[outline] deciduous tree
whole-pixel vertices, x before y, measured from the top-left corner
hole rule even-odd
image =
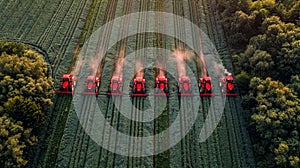
[[[256,152],[258,164],[259,167],[295,167],[299,166],[300,146],[300,140],[299,136],[300,126],[300,101],[292,90],[279,81],[275,81],[270,78],[263,80],[259,78],[253,78],[250,83],[250,91],[249,93],[250,97],[255,104],[252,108],[253,113],[251,117],[252,121],[252,135],[257,135],[254,139],[254,151]]]

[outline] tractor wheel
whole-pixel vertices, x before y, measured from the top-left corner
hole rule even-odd
[[[164,91],[165,93],[169,93],[169,89],[167,88],[165,88]]]
[[[136,88],[133,88],[133,93],[136,93]]]
[[[212,87],[209,92],[212,93],[214,91]]]
[[[95,91],[96,99],[98,97],[98,93],[96,88]]]
[[[145,88],[143,88],[142,91],[142,93],[146,93]]]

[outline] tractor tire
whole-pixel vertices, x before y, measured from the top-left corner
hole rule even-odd
[[[164,91],[165,93],[169,93],[169,89],[167,88],[165,88]]]
[[[136,88],[133,88],[133,93],[136,93]]]
[[[204,90],[201,86],[200,88],[200,93],[203,93],[204,91]]]
[[[95,93],[97,99],[98,96],[97,89],[95,89]]]
[[[144,87],[142,90],[142,93],[146,93],[146,91]]]

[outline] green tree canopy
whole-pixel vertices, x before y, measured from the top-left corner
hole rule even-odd
[[[1,167],[21,167],[25,165],[26,165],[27,161],[24,157],[24,149],[33,145],[37,143],[37,137],[31,135],[31,129],[26,129],[22,126],[22,122],[18,121],[19,122],[15,122],[10,118],[6,116],[1,116],[0,119],[0,163]]]
[[[299,135],[300,127],[300,102],[293,90],[286,86],[282,83],[268,78],[264,80],[255,77],[251,81],[249,95],[253,113],[251,117],[252,121],[252,133],[257,135],[254,139],[254,150],[258,158],[258,167],[296,167],[300,165],[299,159],[300,153],[300,139]]]
[[[296,93],[296,95],[297,93],[299,98],[300,94],[300,75],[294,75],[296,76],[292,76],[291,79],[291,84],[289,84],[289,87],[293,89],[294,89],[294,90]]]
[[[14,43],[8,43],[12,45],[11,47],[7,47],[10,53],[15,51],[18,53],[7,54],[5,50],[0,57],[0,104],[3,108],[0,108],[0,114],[6,113],[9,116],[19,121],[22,121],[26,126],[30,126],[30,128],[38,128],[44,123],[45,119],[45,113],[52,104],[51,98],[52,98],[54,94],[52,78],[47,76],[47,65],[43,58],[43,56],[27,48],[22,45],[17,44],[14,47]],[[16,55],[21,54],[23,55]]]
[[[248,46],[245,52],[240,55],[240,63],[235,65],[242,67],[242,71],[243,70],[248,73],[253,77],[255,76],[265,78],[268,76],[272,76],[272,78],[279,80],[286,83],[290,81],[290,76],[296,75],[300,73],[300,28],[295,26],[294,24],[281,22],[278,17],[272,17],[265,20],[263,26],[266,30],[264,34],[252,37]]]
[[[47,64],[44,60],[43,56],[32,50],[31,50],[29,46],[19,43],[9,42],[0,42],[0,122],[0,165],[7,167],[22,167],[26,165],[30,148],[37,143],[38,139],[36,136],[39,129],[44,125],[46,113],[52,104],[51,100],[54,95],[53,83],[52,78],[47,76],[48,73]]]

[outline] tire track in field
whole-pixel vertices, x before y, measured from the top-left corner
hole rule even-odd
[[[86,155],[89,148],[89,144],[90,138],[86,135],[85,131],[81,129],[82,130],[76,131],[76,134],[79,134],[79,138],[78,142],[79,150],[77,147],[75,150],[76,155],[75,153],[76,158],[72,161],[71,159],[71,168],[73,164],[75,167],[79,165],[84,165],[86,164],[85,161],[87,157],[87,155]],[[107,11],[105,15],[106,16],[105,21],[107,21],[114,17],[116,6],[117,5],[116,1],[110,1],[113,2],[109,6],[113,8],[111,8],[107,7]],[[107,42],[108,38],[105,38],[110,36],[110,28],[108,28],[103,34],[106,41],[103,42],[103,40],[99,39],[100,41],[98,46],[104,45],[108,43]],[[86,106],[86,108],[90,106],[92,104],[90,104]],[[83,144],[83,149],[82,147]],[[87,101],[86,103],[88,103]],[[73,146],[74,148],[74,145]]]
[[[66,138],[64,138],[68,141],[72,141],[71,146],[71,148],[65,149],[64,150],[64,145],[60,147],[62,148],[60,152],[62,156],[61,161],[62,160],[60,164],[62,163],[66,165],[68,167],[82,167],[86,164],[87,156],[87,151],[89,147],[89,144],[90,138],[82,128],[78,119],[77,118],[76,124],[75,137],[74,137],[69,140],[68,136],[68,132],[65,133]],[[82,110],[88,112],[85,115],[88,121],[83,121],[84,126],[89,126],[90,123],[93,123],[93,119],[88,119],[94,115],[94,111],[93,107],[95,107],[95,103],[91,100],[90,96],[84,96],[83,101],[84,104],[82,104],[83,108]],[[114,17],[115,10],[116,6],[116,1],[110,1],[110,5],[108,5],[105,15],[104,21],[107,21],[109,19]],[[104,41],[101,39],[99,39],[98,46],[104,45],[109,38],[110,34],[110,28],[109,28],[103,32],[104,36],[103,37],[106,41],[102,42]],[[70,156],[65,156],[64,154],[66,150],[70,150],[72,155]],[[73,116],[69,116],[70,119]],[[108,8],[111,7],[113,8]]]
[[[197,165],[204,167],[208,167],[213,165],[209,163],[215,163],[210,160],[216,160],[215,155],[210,153],[214,153],[216,149],[214,143],[215,143],[215,139],[208,141],[204,143],[198,143],[199,134],[204,122],[208,112],[210,108],[210,98],[202,97],[199,109],[200,114],[197,118],[192,130],[187,135],[185,139],[187,148],[187,163],[185,167],[194,167]],[[183,9],[184,17],[188,19],[191,23],[195,24],[200,28],[198,20],[199,18],[197,9],[193,1],[189,0],[185,4],[185,1],[181,1],[182,9]],[[197,35],[201,35],[200,32],[194,32],[199,30],[190,29],[192,30],[184,30],[188,32],[186,33],[191,33],[192,41],[194,50],[198,52],[198,53],[202,52],[202,41],[201,36],[195,36]],[[191,67],[195,67],[196,71],[194,71],[194,76],[195,74],[197,80],[199,76],[205,67],[199,67],[198,63],[197,58],[195,58],[195,65]],[[200,157],[194,157],[198,155]],[[199,57],[197,54],[196,57]],[[188,103],[192,101],[188,101]],[[199,94],[199,92],[196,93]]]
[[[70,113],[72,113],[71,111]],[[62,130],[64,130],[63,128]],[[69,104],[70,104],[70,103],[69,102]],[[74,112],[74,111],[73,110],[73,112]],[[69,118],[70,118],[70,117],[69,116]],[[64,121],[64,123],[65,123],[65,122]],[[55,156],[55,158],[56,158],[56,157]]]
[[[143,126],[147,124],[143,122],[139,122],[144,120],[144,115],[143,117],[144,111],[144,110],[150,106],[146,106],[149,102],[149,101],[148,97],[140,97],[137,101],[137,112],[135,113],[137,118],[136,127],[134,130],[134,136],[137,137],[143,137],[145,133],[147,135],[148,135],[152,133],[152,129],[151,131]],[[138,48],[143,49],[141,48],[153,47],[153,33],[142,33],[141,36],[137,35]],[[152,157],[132,157],[133,161],[132,167],[146,167],[153,166],[151,162]],[[146,15],[140,17],[143,18],[140,23],[138,31],[139,30],[141,30],[141,32],[145,32],[146,29],[153,24],[153,20],[149,18],[148,13],[146,13]],[[136,57],[138,61],[142,62],[144,64],[144,68],[146,68],[149,64],[148,60],[152,60],[150,56],[154,53],[149,53],[144,50],[142,53],[137,52],[140,56]],[[150,79],[153,75],[152,71],[148,69],[144,69],[144,73],[146,81],[146,89],[149,94],[150,90],[150,86],[149,88],[151,82],[147,79]],[[145,147],[143,144],[143,140],[142,138],[140,142],[135,142],[136,148],[135,152],[134,150],[136,156],[142,156],[142,151],[143,153]],[[149,0],[143,0],[140,4],[140,10],[141,12],[148,11],[151,9],[151,5]],[[149,121],[152,122],[154,121]]]
[[[54,14],[50,21],[50,25],[46,29],[37,41],[37,45],[44,47],[48,51],[50,55],[49,60],[53,70],[53,74],[57,74],[58,69],[62,67],[59,65],[63,62],[68,62],[68,60],[65,60],[67,48],[69,48],[72,40],[77,32],[78,31],[74,31],[79,27],[78,23],[83,19],[79,18],[83,15],[83,11],[87,8],[88,1],[83,0],[79,1],[71,1],[69,4],[68,1],[61,1],[56,12]],[[66,71],[63,67],[60,71]],[[59,74],[62,72],[58,72]],[[53,76],[54,78],[57,76]],[[68,27],[65,29],[63,28]]]
[[[218,137],[217,130],[215,130],[210,138],[205,142],[200,145],[203,149],[203,147],[207,149],[206,154],[210,159],[209,160],[209,165],[213,167],[222,165],[221,152],[219,146],[219,141]],[[189,14],[186,15],[189,16],[190,20],[200,28],[199,18],[198,14],[199,14],[198,4],[194,1],[190,0],[188,1],[189,9]],[[215,114],[214,111],[213,107],[210,102],[211,99],[206,97],[202,97],[202,110],[206,117],[210,109],[212,114]],[[200,38],[200,47],[199,45],[195,46],[196,50],[202,50],[202,40],[201,36],[195,38]],[[199,44],[197,43],[198,39],[193,38],[194,44]],[[208,165],[205,159],[204,160],[202,159],[203,163],[204,161],[205,163],[204,167],[208,166]],[[216,114],[212,119],[213,121],[216,117]],[[192,35],[193,33],[196,30],[192,30]],[[200,36],[202,32],[198,32]],[[192,37],[195,37],[193,34]],[[194,137],[197,138],[197,136]]]
[[[50,114],[51,114],[47,121],[48,125],[45,126],[47,132],[44,136],[48,138],[47,139],[45,143],[48,144],[45,149],[46,150],[45,152],[41,151],[38,152],[42,155],[46,155],[44,157],[38,156],[36,157],[43,158],[42,162],[40,162],[40,164],[49,166],[54,165],[56,160],[57,150],[59,146],[61,138],[61,137],[55,135],[60,131],[60,130],[64,128],[66,115],[64,113],[69,110],[72,97],[69,95],[60,95],[56,97],[55,102]],[[34,163],[35,165],[37,161],[36,159],[35,157]],[[43,137],[40,139],[44,139]],[[54,122],[54,124],[51,123]],[[58,144],[57,146],[55,145]]]
[[[198,160],[199,158],[194,155],[199,154],[199,151],[195,150],[194,150],[198,146],[194,143],[197,138],[197,135],[199,135],[192,130],[191,129],[181,141],[180,144],[180,149],[181,167],[194,167],[199,163]],[[180,109],[178,110],[184,111],[179,113],[181,120],[181,130],[186,130],[189,122],[194,119],[195,116],[187,116],[185,112],[190,111],[189,115],[190,114],[193,114],[193,110],[195,110],[192,103],[194,98],[195,97],[187,97],[181,96],[180,98],[179,96]],[[184,27],[185,21],[180,18],[175,18],[176,23],[175,28],[175,33],[179,34],[180,39],[175,40],[175,45],[178,47],[181,43],[180,38],[184,41],[188,40],[190,39],[186,39],[187,34],[189,30],[185,30],[185,25]],[[174,13],[178,15],[183,17],[188,18],[187,14],[186,13],[188,9],[188,7],[184,1],[176,1],[176,3],[173,3]],[[196,71],[193,68],[197,67],[198,66],[192,63],[195,63],[188,62],[188,63],[191,68],[192,65],[192,71]],[[178,160],[175,160],[174,166],[175,165],[179,165]],[[188,47],[184,44],[182,44],[183,47],[188,49]],[[189,75],[196,75],[194,74],[186,74]],[[179,144],[175,145],[179,147]],[[181,136],[183,137],[183,133]]]
[[[171,157],[170,163],[170,167],[175,167],[177,166],[184,167],[184,163],[186,162],[184,155],[183,146],[183,140],[180,141],[180,142],[170,149],[170,159]],[[182,39],[182,37],[180,35],[180,24],[178,20],[179,20],[175,15],[183,16],[182,15],[182,13],[178,12],[178,8],[177,1],[174,0],[170,3],[172,3],[172,13],[175,14],[174,17],[174,35],[179,34],[180,39]],[[174,97],[175,95],[175,99],[173,100],[174,106],[171,107],[173,107],[171,110],[173,115],[175,114],[180,115],[181,112],[179,111],[181,106],[181,104],[180,97],[177,97],[178,93],[176,90]],[[180,42],[179,39],[177,39],[173,38],[174,47],[178,47]],[[182,118],[183,117],[179,116],[180,118],[180,135],[182,138],[182,134],[181,130],[183,129],[181,124]],[[176,104],[178,104],[178,106],[176,109]]]
[[[98,157],[105,158],[105,164],[103,165],[99,164],[97,165],[108,167],[113,167],[116,165],[120,165],[121,160],[124,160],[124,156],[117,155],[116,152],[117,148],[119,148],[118,141],[118,134],[117,132],[116,137],[112,137],[111,133],[111,129],[109,132],[109,137],[108,144],[107,144],[110,150],[99,149],[102,151],[103,155]],[[123,121],[121,115],[120,111],[121,111],[122,102],[121,97],[117,96],[118,97],[114,97],[110,96],[108,99],[108,103],[110,107],[109,109],[108,107],[107,114],[111,112],[110,123],[111,126],[119,131],[121,121],[122,123]],[[130,17],[126,17],[128,18],[123,18],[123,20],[121,20],[121,25],[119,33],[119,36],[126,36],[126,35],[128,31],[128,23],[130,23]],[[131,13],[133,2],[132,0],[123,3],[122,16]],[[124,48],[127,44],[128,37],[125,37],[127,38],[121,40],[118,45],[117,48],[120,56],[121,51],[126,53],[126,46],[124,51]],[[110,144],[110,139],[114,139],[115,140],[115,144]],[[113,150],[114,152],[109,152]],[[125,96],[127,95],[122,95]]]
[[[100,143],[101,143],[99,147],[97,144],[96,152],[97,154],[93,156],[98,159],[92,160],[97,167],[108,167],[105,165],[108,165],[108,152],[106,149],[102,148],[104,142],[110,142],[105,139],[104,138],[108,136],[110,139],[110,135],[105,135],[105,131],[107,128],[105,127],[105,123],[103,123],[104,125],[102,132],[103,137],[101,138]],[[105,23],[110,21],[115,17],[119,5],[123,4],[121,1],[112,1],[110,5],[107,5],[112,7],[106,7],[106,16]],[[109,118],[112,120],[114,119],[114,105],[111,101],[111,97],[107,98],[109,99],[103,98],[106,99],[106,104],[107,106],[105,110],[105,114],[104,114],[106,119]],[[109,34],[108,38],[109,37],[110,36],[112,28],[107,28],[107,33],[103,33],[105,34]],[[105,41],[101,44],[104,46],[108,44],[108,40],[107,38],[107,41]],[[104,68],[103,72],[107,71]],[[112,69],[111,69],[108,71],[112,71]],[[125,4],[126,2],[123,3]]]
[[[234,98],[227,98],[229,99],[228,101],[230,109],[232,119],[236,134],[235,135],[236,141],[238,144],[239,148],[238,152],[239,158],[241,158],[240,162],[240,166],[242,167],[246,167],[251,165],[251,160],[250,162],[246,160],[248,153],[247,155],[248,150],[246,148],[246,144],[250,142],[245,141],[245,138],[249,138],[245,132],[246,130],[243,131],[243,128],[246,126],[242,124],[243,120],[240,113],[242,112],[237,110],[238,109],[237,98],[232,97]]]
[[[51,142],[51,143],[52,144],[48,145],[48,149],[46,149],[51,151],[47,153],[51,153],[52,156],[49,158],[47,158],[47,157],[43,159],[44,161],[44,165],[47,165],[47,161],[48,163],[50,158],[51,159],[55,161],[57,158],[58,149],[61,141],[58,142],[54,140],[57,139],[62,139],[62,133],[58,133],[65,130],[64,129],[64,128],[66,124],[67,116],[68,118],[68,113],[65,111],[60,111],[62,110],[56,112],[62,114],[63,114],[63,120],[61,120],[60,124],[56,123],[57,124],[51,124],[49,125],[54,125],[55,127],[59,127],[59,129],[53,130],[52,136],[47,140]],[[70,101],[67,103],[69,106],[67,107],[70,107],[70,103],[72,101]],[[54,148],[53,145],[58,145],[58,146]],[[53,163],[53,167],[54,165],[56,163]],[[69,99],[71,100],[73,99]],[[56,156],[53,156],[54,155]]]
[[[155,151],[161,151],[161,148],[166,146],[170,146],[170,135],[168,129],[168,135],[167,139],[156,139],[155,135],[159,134],[160,133],[169,128],[170,124],[169,97],[156,97],[155,95],[154,102],[154,116],[152,136],[153,136],[153,153],[158,153]],[[158,154],[152,156],[153,163],[153,167],[163,167],[170,166],[170,153],[169,148],[168,150]],[[165,36],[160,33],[155,33],[155,41],[153,45],[155,47],[160,48],[167,49],[167,40]],[[165,21],[164,16],[158,15],[157,15],[155,19],[155,24],[157,28],[157,32],[166,32]],[[162,65],[161,66],[166,68],[167,53],[166,52],[160,53],[162,52],[159,52],[155,53],[157,56],[155,61],[159,61]],[[156,1],[154,10],[157,10],[163,12],[165,11],[165,6],[164,2],[158,1]],[[156,114],[160,114],[160,116],[156,116]],[[165,74],[167,78],[168,78],[167,74]]]
[[[86,113],[83,117],[85,120],[77,126],[77,128],[79,127],[80,128],[79,133],[79,135],[77,139],[79,139],[77,145],[73,146],[75,149],[74,167],[84,167],[86,162],[87,156],[87,152],[89,145],[90,138],[86,131],[90,132],[92,128],[93,124],[93,122],[97,122],[98,121],[94,121],[95,107],[97,105],[97,101],[94,95],[86,95],[85,97],[84,95],[84,100],[88,99],[86,100],[88,101],[84,102],[83,110],[85,110],[87,114]],[[85,129],[81,128],[84,127]]]
[[[231,154],[233,155],[237,154],[240,159],[236,161],[237,165],[244,167],[253,166],[254,164],[253,154],[251,150],[246,150],[247,146],[251,146],[251,142],[249,140],[249,136],[245,129],[245,125],[240,124],[238,123],[243,123],[243,117],[237,112],[239,108],[242,113],[240,106],[239,102],[240,102],[238,98],[228,97],[226,104],[229,104],[229,108],[226,108],[225,113],[225,116],[229,114],[227,118],[233,117],[229,121],[233,126],[231,132],[234,132],[234,138],[231,139],[236,141],[232,143],[237,143],[237,148],[235,144],[231,144],[237,151]],[[219,20],[216,10],[216,1],[211,1],[210,3],[206,1],[204,8],[207,10],[207,15],[209,24],[208,25],[212,32],[209,36],[213,36],[216,47],[222,58],[224,63],[229,71],[233,71],[229,53],[226,44],[222,27]],[[226,110],[230,110],[227,114]]]
[[[53,73],[56,74],[57,70],[60,66],[62,59],[63,61],[65,57],[65,53],[68,45],[65,44],[70,44],[71,41],[74,33],[76,32],[75,30],[79,21],[80,16],[81,16],[85,6],[86,2],[87,1],[83,0],[78,3],[81,3],[77,6],[75,14],[72,16],[74,16],[67,30],[61,43],[62,44],[58,50],[57,55],[57,56],[54,60],[52,65],[54,66],[53,69]]]
[[[48,27],[46,28],[44,32],[39,38],[37,41],[38,46],[39,45],[44,44],[44,46],[47,40],[51,38],[51,37],[49,37],[50,32],[54,29],[55,26],[59,27],[53,32],[56,32],[61,25],[62,24],[63,20],[65,17],[69,12],[71,8],[67,6],[66,5],[67,1],[61,1],[56,11],[52,17],[49,23],[50,23]],[[52,42],[52,41],[54,38],[54,36],[52,36],[53,39],[50,41],[50,45]],[[60,15],[65,12],[63,11],[66,11],[64,15]],[[67,10],[63,9],[66,8],[67,8]],[[70,7],[72,4],[71,2]],[[49,46],[46,47],[49,48]],[[73,3],[75,2],[74,0]],[[60,23],[61,23],[61,24],[57,24]]]
[[[245,166],[250,167],[255,167],[256,165],[253,153],[252,146],[250,139],[249,134],[245,128],[246,128],[246,125],[242,114],[240,114],[242,111],[243,110],[241,106],[238,102],[242,102],[241,101],[239,97],[236,98],[231,100],[231,99],[228,101],[233,101],[232,103],[235,105],[232,107],[236,109],[236,113],[235,115],[237,118],[238,125],[240,125],[241,131],[241,136],[242,142],[241,146],[243,146],[243,151],[241,151],[243,154],[245,161],[244,161]]]
[[[0,16],[2,19],[2,14],[6,14],[5,13],[5,10],[10,6],[6,5],[11,1],[4,0],[0,0],[0,11],[2,11],[2,13],[1,12]]]
[[[199,110],[200,114],[198,117],[191,133],[193,138],[191,140],[193,143],[194,153],[190,156],[192,157],[196,156],[200,156],[200,158],[196,158],[195,161],[195,165],[199,165],[201,167],[209,167],[211,166],[210,161],[215,158],[214,157],[211,153],[211,143],[207,141],[202,143],[199,143],[198,139],[199,134],[210,108],[210,101],[211,99],[207,97],[201,97],[201,101]],[[197,7],[198,7],[195,1],[189,0],[188,0],[187,7],[185,8],[187,18],[200,29],[201,29],[201,27],[199,21],[199,11]],[[201,32],[195,32],[196,30],[192,29],[191,32],[193,43],[193,47],[198,53],[202,52],[202,43]],[[198,77],[201,77],[201,73],[205,67],[199,67],[202,65],[196,65],[196,66]],[[195,58],[195,62],[199,64],[200,62],[197,61],[197,58]],[[196,55],[196,57],[201,57],[198,55]],[[200,36],[195,36],[198,35]],[[214,139],[215,141],[215,136]]]
[[[130,126],[129,135],[132,137],[140,136],[140,129],[143,130],[141,127],[142,127],[142,123],[138,121],[136,121],[140,116],[140,110],[144,108],[144,101],[147,99],[144,97],[132,97],[133,105],[133,107],[137,107],[131,110],[131,118],[134,118],[134,122],[132,119],[130,122]],[[145,68],[145,61],[146,53],[143,51],[138,51],[136,50],[142,49],[147,46],[147,36],[145,33],[143,33],[135,35],[135,51],[137,51],[135,55],[135,64],[138,63],[142,64],[144,68]],[[142,166],[137,164],[141,161],[142,157],[130,157],[135,155],[138,156],[139,154],[139,149],[143,151],[142,146],[139,146],[142,142],[134,141],[138,139],[131,138],[133,139],[129,143],[129,153],[127,157],[127,167],[133,167]],[[143,32],[145,32],[148,22],[147,24],[148,16],[143,15],[139,15],[139,21],[137,27],[138,33]],[[147,11],[149,7],[149,1],[147,0],[141,0],[139,4],[139,11],[137,12]],[[143,68],[143,70],[145,74],[145,69],[144,70]]]
[[[36,26],[37,22],[42,15],[44,14],[44,10],[43,9],[48,6],[47,5],[46,1],[42,1],[42,3],[37,3],[39,4],[33,5],[33,6],[30,10],[30,11],[25,14],[27,15],[24,15],[19,27],[20,28],[16,30],[14,34],[16,34],[16,36],[18,39],[29,39],[26,37],[30,36],[28,37],[32,36],[29,32]],[[36,18],[36,14],[38,13],[38,15]],[[25,38],[24,37],[25,35]]]
[[[10,11],[6,12],[8,14],[4,17],[7,19],[2,26],[0,30],[1,30],[5,33],[9,32],[10,34],[11,30],[14,30],[15,26],[14,24],[20,22],[15,22],[15,20],[22,20],[24,15],[25,17],[26,15],[27,10],[24,10],[24,12],[16,12],[18,13],[14,12],[19,10],[15,10],[21,8],[21,10],[24,9],[28,9],[29,6],[33,6],[31,5],[35,2],[31,1],[30,2],[24,1],[19,2],[21,3],[15,3],[13,7],[11,9],[7,9]],[[4,37],[8,35],[9,36],[11,35],[9,34],[5,34]],[[11,23],[10,20],[13,20]],[[15,17],[10,17],[13,16]],[[10,2],[9,4],[11,4]],[[4,12],[3,10],[3,14]]]

